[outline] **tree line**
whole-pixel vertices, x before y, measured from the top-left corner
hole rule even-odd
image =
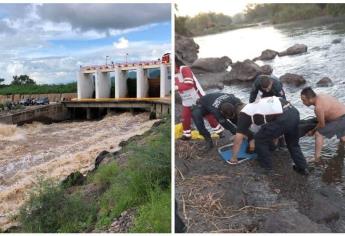
[[[248,4],[243,12],[235,15],[231,17],[220,13],[208,12],[210,13],[200,13],[194,17],[184,16],[175,16],[175,33],[186,36],[197,36],[211,34],[243,27],[249,26],[252,24],[260,22],[266,22],[274,24],[289,22],[293,21],[304,20],[322,16],[333,16],[335,17],[345,15],[345,4],[317,3],[309,4],[303,3],[287,4],[283,3],[283,4],[278,3],[270,4],[264,3],[266,4]],[[179,6],[175,5],[177,12]]]

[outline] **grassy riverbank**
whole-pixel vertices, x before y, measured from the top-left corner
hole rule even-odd
[[[32,192],[31,197],[21,209],[18,218],[21,227],[10,231],[23,232],[116,232],[109,230],[113,222],[121,217],[123,212],[134,209],[133,220],[119,232],[170,232],[171,222],[171,194],[171,172],[170,119],[164,119],[159,126],[154,127],[143,135],[132,138],[126,142],[120,152],[106,154],[104,159],[98,168],[84,177],[77,175],[62,183],[43,182],[40,187]]]

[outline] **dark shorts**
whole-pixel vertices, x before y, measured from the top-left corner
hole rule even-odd
[[[339,139],[344,136],[345,136],[345,115],[342,116],[333,121],[326,123],[325,127],[323,128],[318,129],[318,132],[324,136],[328,138],[332,138],[335,134]]]

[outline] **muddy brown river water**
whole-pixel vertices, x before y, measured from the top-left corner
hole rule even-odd
[[[108,116],[99,121],[62,122],[49,125],[38,123],[27,124],[23,126],[18,127],[14,125],[4,125],[0,124],[0,228],[5,229],[12,225],[11,217],[18,211],[19,207],[23,204],[29,193],[38,183],[39,179],[47,179],[62,180],[71,173],[77,171],[84,173],[94,168],[94,162],[97,154],[104,150],[111,151],[115,151],[119,149],[119,143],[133,136],[142,134],[151,128],[155,120],[148,120],[148,113],[142,113],[134,116],[129,113],[125,113],[118,115]]]

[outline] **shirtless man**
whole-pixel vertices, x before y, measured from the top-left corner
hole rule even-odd
[[[302,90],[301,95],[301,99],[304,105],[309,106],[314,105],[316,109],[314,109],[318,122],[316,127],[312,130],[308,132],[309,136],[315,135],[315,153],[314,158],[310,161],[321,162],[321,152],[323,144],[323,136],[330,138],[336,135],[341,141],[345,143],[345,105],[340,102],[335,98],[331,96],[324,94],[317,94],[309,87],[307,87]]]

